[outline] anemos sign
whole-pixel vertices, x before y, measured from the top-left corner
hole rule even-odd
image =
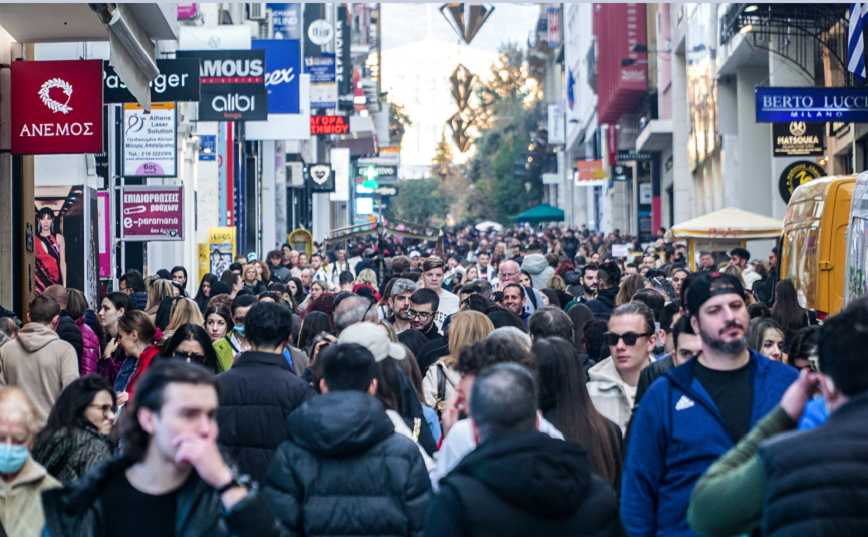
[[[12,63],[11,116],[12,154],[46,154],[99,153],[103,152],[102,75],[102,60],[78,60],[74,61],[18,61]]]

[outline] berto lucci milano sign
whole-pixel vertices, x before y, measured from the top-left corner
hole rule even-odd
[[[197,57],[200,62],[200,94],[198,114],[198,121],[251,121],[266,120],[268,112],[268,95],[265,86],[265,50],[218,50],[216,51],[177,51],[176,56],[180,58]]]
[[[60,154],[99,153],[103,152],[102,75],[102,60],[79,60],[75,61],[12,61],[11,72],[11,150],[13,154]]]
[[[845,122],[868,122],[868,88],[808,88],[786,87],[768,87],[764,88],[756,88],[756,122],[789,122],[793,121],[818,122],[840,121]]]

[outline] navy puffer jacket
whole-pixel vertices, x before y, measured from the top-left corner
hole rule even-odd
[[[334,535],[375,536],[421,536],[427,505],[431,495],[431,484],[419,448],[408,438],[398,435],[382,404],[374,397],[362,392],[334,391],[314,398],[290,415],[288,422],[288,440],[279,447],[269,467],[264,492],[283,529],[293,535],[317,536]]]
[[[76,352],[80,364],[81,362],[84,346],[83,339],[81,331],[76,323],[69,315],[67,310],[64,309],[60,311],[59,321],[55,330],[60,339],[71,344]]]

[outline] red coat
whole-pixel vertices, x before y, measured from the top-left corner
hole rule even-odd
[[[157,344],[153,344],[142,352],[139,358],[136,369],[129,381],[126,390],[131,401],[133,399],[135,386],[138,379],[148,368],[153,358],[159,354],[159,348]]]

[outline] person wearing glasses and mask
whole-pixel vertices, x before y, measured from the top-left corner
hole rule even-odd
[[[439,332],[435,322],[436,315],[439,307],[440,301],[437,293],[432,290],[426,288],[422,288],[415,291],[410,298],[410,305],[407,312],[411,327],[422,332],[427,337],[429,341],[443,337]]]
[[[595,407],[605,417],[619,425],[623,434],[630,419],[641,370],[653,362],[651,354],[656,346],[655,320],[652,312],[644,303],[630,302],[619,307],[613,311],[608,322],[608,330],[604,335],[604,344],[609,345],[610,357],[598,363],[589,370],[588,390]]]
[[[162,357],[178,359],[188,362],[194,362],[203,366],[211,372],[215,374],[223,371],[209,335],[202,327],[192,323],[185,323],[178,328],[162,349]]]
[[[116,395],[110,382],[100,375],[92,374],[75,380],[62,391],[48,418],[46,425],[36,437],[33,458],[64,485],[71,483],[95,467],[112,458],[116,447],[109,438],[117,412]]]

